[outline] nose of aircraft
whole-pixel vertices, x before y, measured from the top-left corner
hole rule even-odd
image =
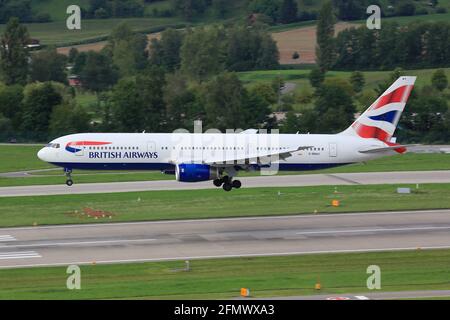
[[[48,151],[46,147],[42,148],[42,149],[38,151],[37,156],[40,160],[47,162],[48,160]]]

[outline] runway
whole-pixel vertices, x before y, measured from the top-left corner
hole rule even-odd
[[[334,214],[237,218],[124,223],[7,228],[0,228],[0,268],[35,266],[104,263],[113,263],[211,258],[288,255],[299,254],[404,250],[440,248],[450,248],[450,209],[444,210]]]
[[[326,185],[347,185],[370,184],[404,184],[427,183],[450,183],[450,170],[446,171],[422,171],[351,173],[326,174],[285,175],[267,176],[247,177],[239,178],[242,182],[244,188],[255,187],[311,186]],[[0,197],[43,195],[75,194],[104,193],[161,190],[179,190],[208,189],[215,188],[210,181],[194,183],[181,183],[174,180],[102,183],[76,184],[70,187],[65,186],[63,177],[60,185],[45,185],[10,187],[0,187]]]

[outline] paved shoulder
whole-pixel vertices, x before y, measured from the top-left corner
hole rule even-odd
[[[394,172],[349,173],[331,174],[280,175],[274,176],[269,176],[247,177],[240,178],[244,187],[272,187],[295,186],[341,185],[364,184],[394,184],[417,183],[450,183],[450,170],[448,171],[416,171]],[[185,190],[214,188],[211,181],[195,183],[181,183],[174,180],[127,182],[103,183],[76,184],[70,187],[66,186],[62,178],[61,185],[6,187],[0,188],[0,197],[43,195],[74,194],[105,193],[160,190]]]

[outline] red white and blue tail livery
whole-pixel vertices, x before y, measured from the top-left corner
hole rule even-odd
[[[405,107],[410,94],[414,86],[416,77],[408,76],[403,76],[398,79],[342,134],[356,135],[362,138],[368,139],[373,138],[385,142],[390,147],[397,146],[391,140],[395,131],[401,115]],[[399,152],[406,152],[405,148],[399,147],[393,149]]]
[[[71,173],[73,169],[114,170],[157,170],[174,175],[179,182],[195,182],[213,180],[215,186],[221,187],[226,191],[240,187],[242,182],[234,179],[240,170],[259,170],[266,174],[287,170],[301,171],[327,168],[370,160],[406,151],[406,146],[395,143],[393,136],[400,117],[405,107],[416,78],[402,75],[346,130],[338,134],[263,134],[254,129],[250,129],[236,133],[89,133],[68,135],[55,139],[39,151],[38,157],[42,160],[64,168],[67,175],[66,184],[72,185]]]

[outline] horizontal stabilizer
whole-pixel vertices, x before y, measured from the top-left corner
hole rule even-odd
[[[403,153],[406,152],[406,148],[412,146],[416,146],[414,145],[405,145],[395,144],[390,146],[384,147],[379,147],[377,146],[366,148],[359,150],[360,153],[375,153],[387,151],[391,150],[395,151],[399,153]]]

